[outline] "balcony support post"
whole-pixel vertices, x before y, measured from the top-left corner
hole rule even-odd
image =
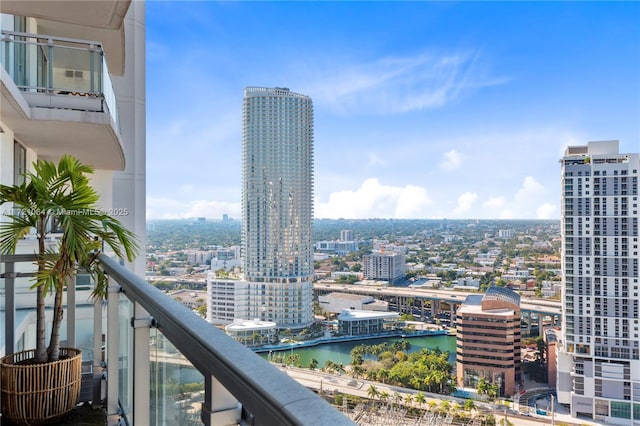
[[[242,410],[242,406],[232,394],[214,377],[209,375],[205,375],[205,393],[201,411],[201,420],[205,426],[214,426],[233,425],[241,423]]]
[[[66,314],[67,330],[66,343],[68,347],[76,348],[76,278],[77,274],[75,274],[67,278],[66,282],[67,290],[67,310]]]
[[[53,76],[54,52],[54,46],[53,39],[49,37],[48,42],[48,60],[47,64],[48,74],[48,88],[51,92],[54,89]]]
[[[121,288],[113,278],[109,277],[107,301],[108,301],[107,310],[107,408],[107,426],[114,426],[119,424],[119,398],[118,400],[119,389],[119,295]]]
[[[133,354],[134,358],[133,365],[135,373],[135,379],[133,382],[133,419],[132,424],[146,425],[150,423],[150,347],[150,328],[152,324],[152,319],[146,311],[141,307],[139,303],[134,302],[134,317],[132,320],[132,325],[134,329],[133,344]]]
[[[15,352],[15,331],[16,327],[15,320],[15,268],[13,262],[6,262],[5,265],[5,342],[5,354],[11,354]]]
[[[95,408],[102,408],[102,381],[103,377],[102,364],[102,352],[103,348],[102,331],[102,320],[103,316],[102,307],[102,302],[101,298],[97,298],[94,302],[93,329],[93,389],[92,406]]]

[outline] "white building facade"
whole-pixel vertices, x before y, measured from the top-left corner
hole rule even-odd
[[[562,319],[562,336],[557,348],[558,361],[557,391],[559,403],[570,404],[572,416],[585,415],[606,424],[640,425],[640,368],[639,305],[638,190],[640,163],[638,153],[619,153],[618,141],[603,141],[568,147],[562,160]]]
[[[242,319],[255,319],[276,322],[279,328],[301,328],[313,323],[312,281],[313,271],[312,220],[313,212],[313,107],[311,98],[284,88],[247,87],[244,92],[243,116],[242,172],[242,261],[245,278],[248,283],[248,316]]]
[[[404,254],[390,252],[388,253],[375,253],[363,256],[363,268],[364,278],[370,280],[383,280],[393,282],[398,280],[404,277],[406,270],[406,262]]]

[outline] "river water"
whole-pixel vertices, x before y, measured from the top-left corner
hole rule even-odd
[[[354,347],[362,344],[369,345],[379,344],[383,342],[391,342],[403,340],[399,338],[386,338],[324,344],[313,347],[297,348],[278,351],[281,352],[300,354],[300,365],[304,367],[308,366],[313,357],[318,361],[318,366],[322,368],[327,360],[345,365],[350,364],[350,352]],[[405,338],[412,344],[407,352],[413,352],[424,348],[431,349],[439,348],[442,352],[449,352],[449,362],[455,365],[456,341],[456,336],[436,335],[438,336],[426,336]],[[260,353],[259,355],[266,359],[269,359],[269,353]]]

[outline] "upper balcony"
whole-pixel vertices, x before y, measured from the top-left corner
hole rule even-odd
[[[82,162],[94,165],[97,169],[124,170],[125,161],[120,132],[117,104],[102,46],[99,42],[8,31],[3,30],[0,44],[2,121],[11,128],[18,140],[26,146],[36,151],[40,158],[55,160],[63,153],[74,155]]]
[[[124,71],[125,56],[124,47],[124,18],[131,5],[131,0],[96,0],[92,1],[58,0],[54,2],[47,0],[26,1],[22,0],[3,0],[0,4],[0,13],[36,18],[38,33],[82,39],[89,39],[100,40],[106,55],[109,68],[114,75],[122,75]]]

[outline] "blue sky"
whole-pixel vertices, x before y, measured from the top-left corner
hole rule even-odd
[[[147,9],[147,219],[205,216],[217,220],[225,213],[240,218],[241,115],[244,86],[286,87],[313,98],[315,115],[315,218],[560,218],[559,160],[567,145],[581,145],[590,140],[619,139],[621,152],[640,151],[640,2],[488,2],[173,2],[149,1]]]

